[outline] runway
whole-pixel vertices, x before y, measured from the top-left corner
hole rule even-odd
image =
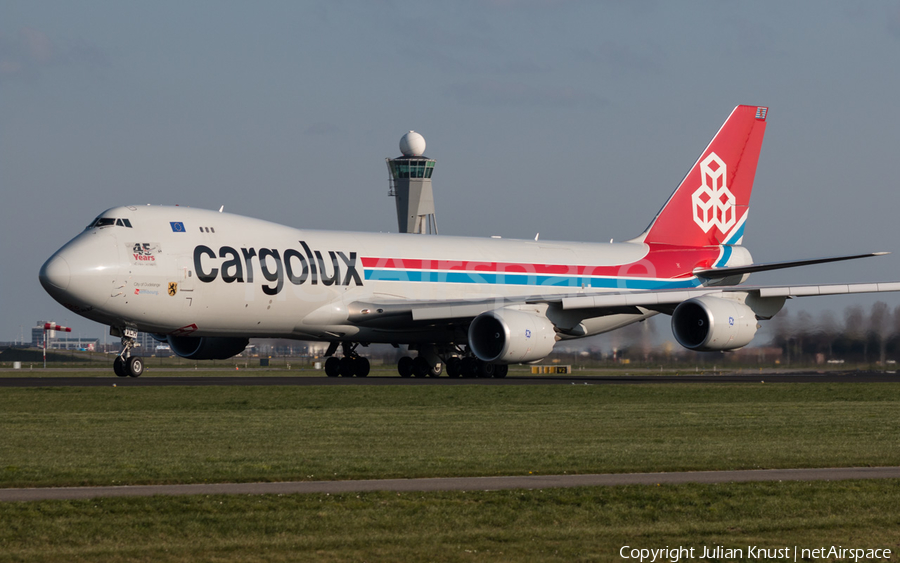
[[[873,372],[780,373],[635,376],[512,376],[501,379],[469,379],[442,377],[436,378],[402,378],[398,376],[382,376],[362,378],[330,378],[319,376],[269,376],[265,375],[217,376],[170,376],[154,377],[150,371],[141,378],[121,378],[113,376],[17,377],[0,377],[0,387],[103,387],[115,385],[119,387],[196,386],[368,386],[388,385],[409,386],[444,385],[485,385],[492,386],[515,385],[597,385],[622,384],[745,383],[853,383],[900,382],[900,375],[895,373]]]
[[[161,485],[11,489],[0,489],[0,502],[55,500],[73,500],[106,497],[130,497],[229,494],[253,495],[268,494],[331,494],[381,491],[404,492],[455,491],[483,491],[517,489],[567,488],[590,486],[653,485],[695,483],[703,484],[782,481],[828,481],[870,479],[900,479],[900,467],[863,467],[856,468],[786,469],[614,474],[477,477],[327,481]]]

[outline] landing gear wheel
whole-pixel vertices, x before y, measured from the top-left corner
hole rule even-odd
[[[408,356],[402,356],[398,362],[397,367],[399,375],[404,378],[408,378],[412,376],[413,370],[413,359]]]
[[[439,363],[434,366],[430,367],[427,374],[430,377],[440,377],[444,370],[442,363]]]
[[[345,356],[339,360],[339,372],[342,377],[353,377],[354,373],[354,369],[355,365],[354,358]]]
[[[326,359],[324,369],[327,377],[337,377],[340,373],[340,360],[333,356]]]
[[[367,377],[370,371],[370,363],[368,359],[364,357],[356,357],[354,364],[354,373],[356,377]]]
[[[449,359],[446,363],[446,369],[447,375],[451,378],[458,378],[460,375],[461,366],[461,362],[459,358],[454,357]]]
[[[505,378],[508,372],[509,365],[505,364],[499,364],[494,366],[494,370],[493,377],[496,378]]]
[[[479,378],[490,378],[494,376],[496,366],[494,364],[486,362],[479,362],[477,370]]]
[[[413,375],[416,377],[424,377],[429,373],[430,367],[426,359],[420,356],[413,359]]]
[[[121,340],[122,345],[122,349],[115,359],[113,367],[117,376],[122,377],[130,376],[133,377],[139,377],[143,372],[144,365],[142,359],[131,356],[131,351],[135,344],[135,333],[129,336],[123,336]],[[130,333],[128,327],[124,327],[123,331],[126,335]],[[137,363],[133,369],[132,365],[133,363]]]
[[[461,361],[461,366],[460,373],[463,378],[472,378],[477,377],[479,359],[478,361],[476,358],[470,357],[464,357]]]
[[[127,365],[128,375],[134,378],[140,377],[144,370],[144,364],[141,357],[133,356],[127,361]]]

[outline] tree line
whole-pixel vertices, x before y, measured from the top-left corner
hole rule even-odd
[[[878,362],[882,365],[900,357],[900,305],[892,309],[885,303],[878,300],[867,311],[862,305],[851,305],[845,308],[842,315],[838,316],[833,311],[827,310],[814,315],[802,310],[792,314],[788,309],[784,309],[770,321],[773,334],[771,346],[781,348],[784,361],[803,363],[822,363],[822,359],[867,363]]]

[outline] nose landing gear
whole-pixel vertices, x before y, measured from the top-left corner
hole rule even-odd
[[[122,350],[114,360],[113,369],[115,374],[119,377],[131,377],[136,378],[142,376],[144,369],[144,363],[142,358],[138,356],[131,356],[131,350],[135,344],[135,334],[127,336],[123,336],[121,340],[122,346]],[[124,330],[126,334],[135,331]]]

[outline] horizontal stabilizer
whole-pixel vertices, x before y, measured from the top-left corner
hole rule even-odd
[[[802,260],[756,264],[741,266],[693,270],[693,274],[699,277],[703,277],[709,279],[718,279],[731,276],[803,266],[817,264],[842,261],[889,254],[889,252],[876,252],[864,254]]]

